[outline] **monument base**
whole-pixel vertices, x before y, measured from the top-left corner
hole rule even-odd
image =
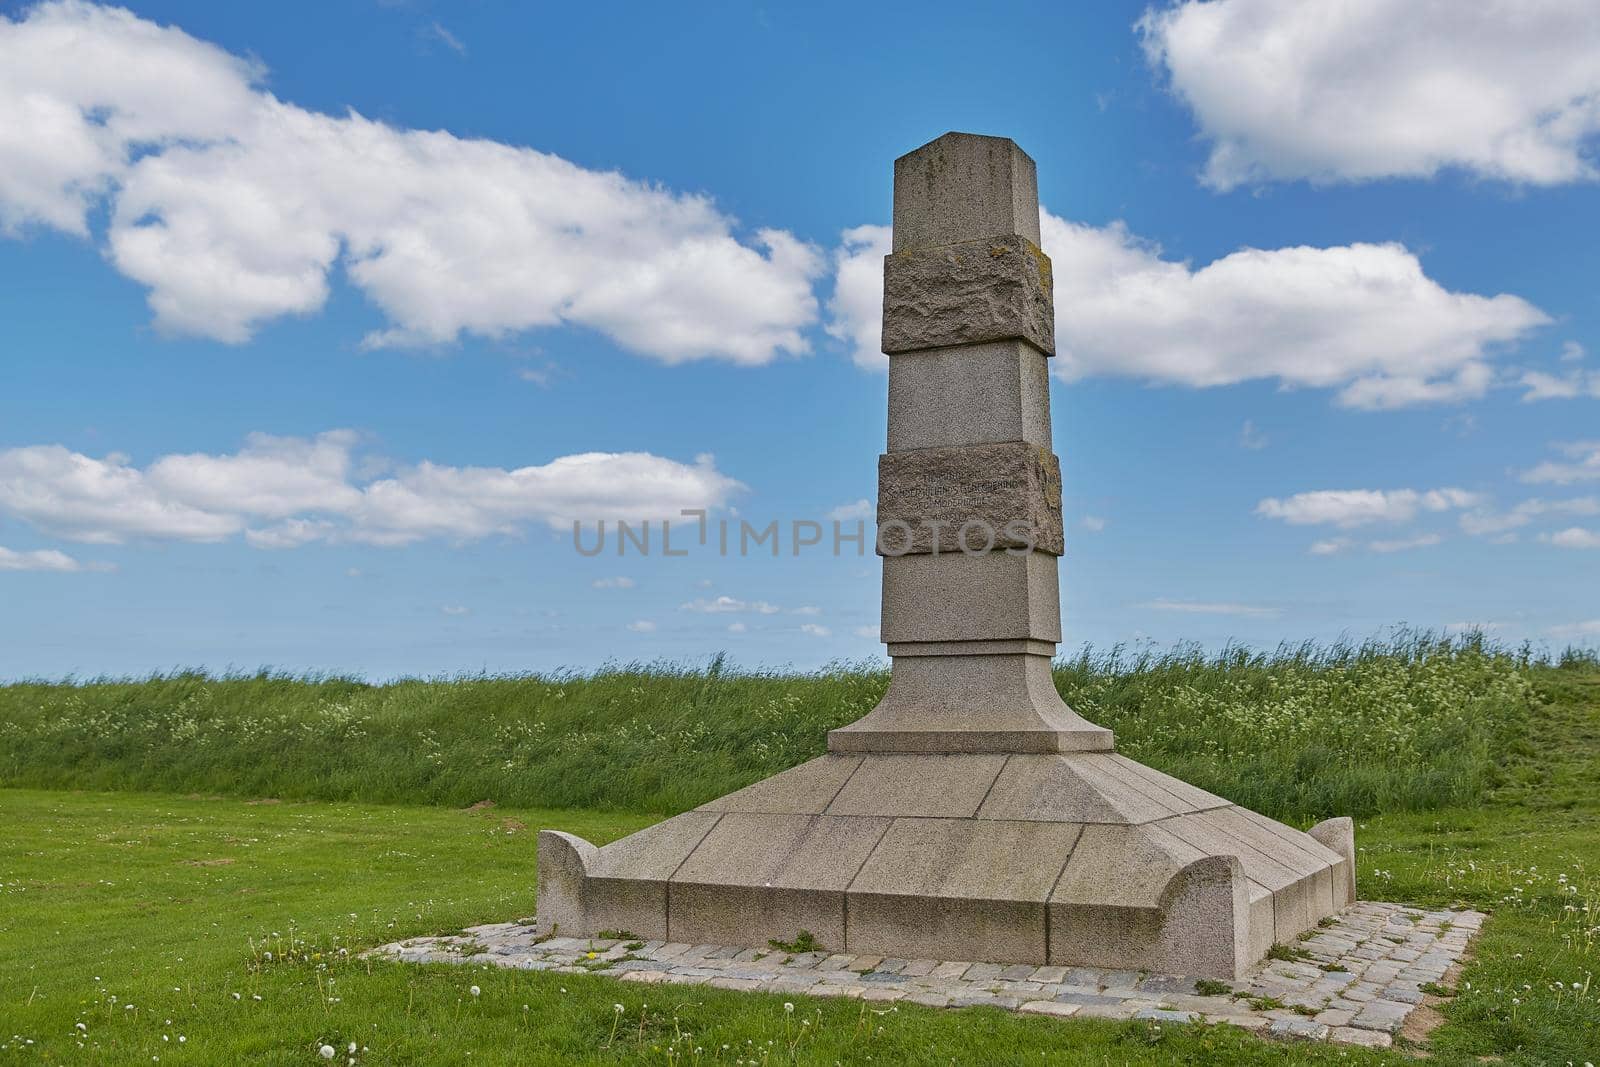
[[[539,835],[537,922],[543,932],[582,937],[615,930],[643,939],[765,947],[769,939],[791,941],[803,930],[831,951],[905,958],[1110,967],[1229,978],[1354,900],[1354,842],[1350,819],[1334,819],[1300,832],[1114,753],[847,753],[833,752],[600,848],[569,834],[546,830]]]

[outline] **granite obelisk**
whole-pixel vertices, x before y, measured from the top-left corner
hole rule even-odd
[[[1054,689],[1049,662],[1061,635],[1057,562],[1063,550],[1060,467],[1051,450],[1047,362],[1054,348],[1051,265],[1041,249],[1034,163],[1009,139],[950,133],[895,161],[894,248],[885,263],[884,349],[891,359],[888,444],[879,466],[880,553],[884,556],[882,635],[894,660],[889,691],[866,717],[829,735],[827,754],[600,848],[568,833],[539,834],[537,923],[544,930],[582,936],[608,930],[668,941],[759,946],[806,931],[829,949],[904,958],[1098,966],[1230,977],[1355,898],[1352,821],[1333,818],[1303,833],[1114,753],[1112,733],[1074,714]]]
[[[1081,719],[1062,700],[1051,682],[1050,663],[1061,635],[1057,561],[1063,550],[1060,466],[1051,449],[1047,358],[1055,352],[1051,263],[1041,249],[1035,163],[1009,139],[950,133],[895,161],[892,251],[884,263],[883,349],[889,358],[888,452],[879,458],[879,550],[884,557],[881,635],[894,662],[890,691],[874,712],[828,738],[833,752],[1036,752],[1112,750],[1112,732]]]

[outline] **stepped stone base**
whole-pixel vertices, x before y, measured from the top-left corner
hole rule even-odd
[[[734,945],[793,939],[804,929],[830,951],[893,957],[1120,968],[1230,978],[1354,900],[1354,845],[1350,819],[1334,819],[1302,833],[1112,752],[1016,754],[831,753],[600,848],[572,835],[549,830],[539,834],[538,921],[541,932],[580,937],[625,930],[642,939]]]

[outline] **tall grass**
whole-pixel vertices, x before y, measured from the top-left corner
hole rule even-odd
[[[824,752],[826,731],[865,715],[887,686],[887,671],[872,664],[840,664],[808,675],[730,670],[719,656],[706,669],[661,664],[614,666],[589,674],[474,676],[373,685],[352,678],[179,673],[138,680],[27,682],[0,687],[0,785],[119,789],[460,805],[490,798],[500,804],[671,812],[685,809]],[[1523,743],[1531,694],[1527,658],[1482,641],[1403,633],[1379,644],[1285,647],[1269,654],[1234,648],[1212,656],[1187,647],[1163,653],[1089,650],[1056,666],[1056,685],[1081,714],[1117,731],[1120,751],[1251,807],[1284,818],[1426,808],[1477,801],[1495,781],[1498,761]]]

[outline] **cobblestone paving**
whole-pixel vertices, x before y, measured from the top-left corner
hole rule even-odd
[[[487,963],[512,968],[607,975],[631,982],[706,985],[721,988],[957,1007],[983,1005],[1048,1016],[1231,1024],[1277,1036],[1386,1047],[1424,996],[1423,986],[1442,981],[1461,957],[1486,916],[1475,911],[1430,911],[1387,903],[1359,902],[1282,952],[1294,958],[1265,960],[1238,981],[1217,984],[1191,978],[1129,970],[896,959],[875,956],[646,941],[534,936],[531,920],[474,927],[457,936],[411,939],[372,950],[408,962]]]

